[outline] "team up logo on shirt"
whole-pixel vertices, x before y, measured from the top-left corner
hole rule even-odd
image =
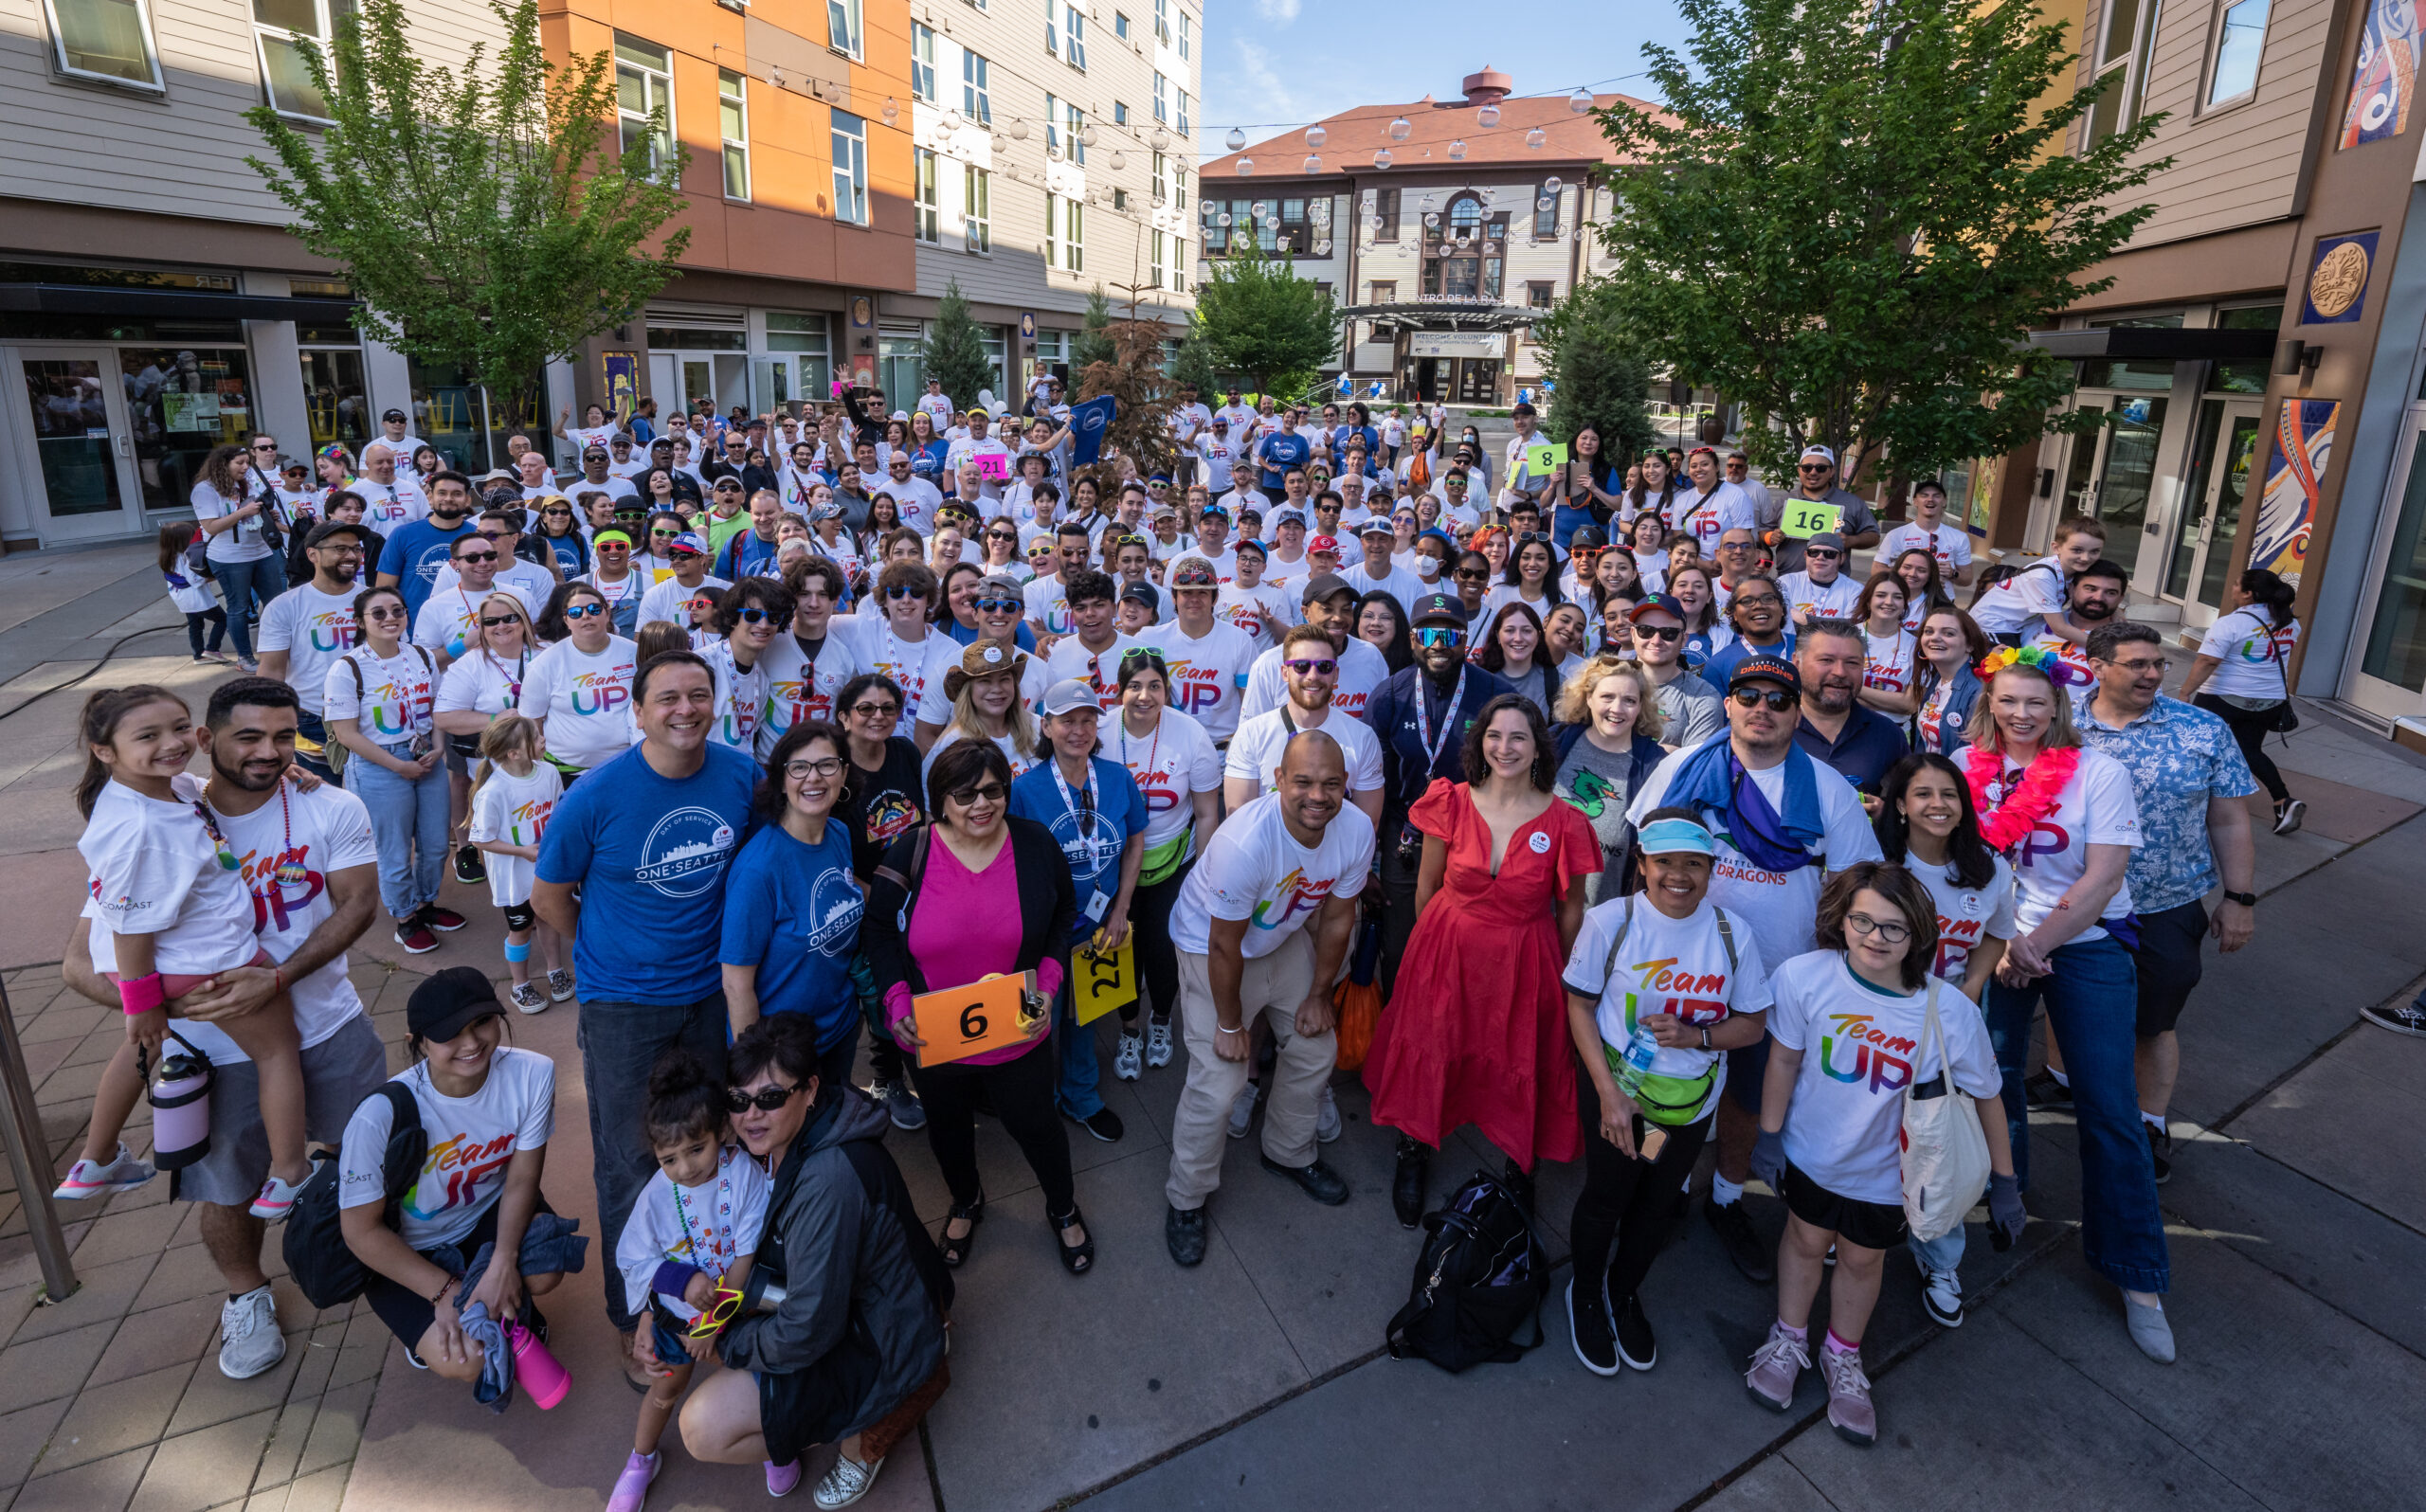
[[[385,681],[373,692],[365,696],[373,729],[383,744],[407,735],[414,725],[413,711],[425,716],[429,712],[430,699],[428,682],[423,679],[412,682]],[[391,726],[389,722],[389,709],[390,705],[401,711],[407,711],[405,724]]]
[[[322,654],[341,654],[360,642],[351,607],[335,610],[314,612],[304,625],[306,641],[315,652]]]
[[[516,1149],[516,1135],[507,1132],[484,1143],[474,1144],[468,1136],[458,1135],[431,1147],[422,1173],[401,1205],[415,1218],[426,1220],[449,1209],[471,1203],[483,1178],[509,1162]]]
[[[542,838],[555,801],[548,798],[533,798],[513,806],[507,813],[507,843],[516,845],[537,845]]]
[[[622,668],[608,673],[582,672],[575,676],[570,694],[571,711],[577,715],[588,716],[607,713],[630,702],[629,679],[631,669]]]
[[[1647,1014],[1669,1014],[1695,1026],[1714,1024],[1729,1015],[1725,995],[1729,979],[1725,972],[1700,973],[1676,969],[1678,958],[1672,957],[1637,963],[1622,968],[1636,976],[1636,984],[1629,996],[1635,1020]]]
[[[1260,899],[1256,903],[1249,922],[1255,928],[1278,929],[1298,914],[1313,911],[1326,900],[1333,889],[1334,878],[1308,878],[1302,868],[1293,868],[1276,891],[1276,896]],[[1272,916],[1276,906],[1277,915]]]
[[[1914,1079],[1910,1056],[1917,1047],[1913,1039],[1886,1035],[1870,1015],[1838,1013],[1826,1016],[1835,1032],[1820,1036],[1821,1069],[1830,1079],[1855,1086],[1864,1086],[1873,1095],[1900,1092]],[[1839,1053],[1847,1046],[1853,1052],[1848,1061]]]
[[[256,933],[270,929],[284,934],[299,921],[298,917],[324,893],[325,875],[308,867],[308,845],[297,845],[281,851],[265,861],[258,850],[246,852],[239,872],[254,902]]]
[[[634,879],[669,897],[693,897],[713,889],[721,875],[736,837],[732,826],[708,808],[688,806],[674,810],[658,820],[642,844],[643,863],[635,869]]]
[[[1187,658],[1168,662],[1173,687],[1174,707],[1190,715],[1199,717],[1219,707],[1225,693],[1218,667],[1197,665]]]

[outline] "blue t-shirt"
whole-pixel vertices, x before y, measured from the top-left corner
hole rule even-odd
[[[1728,679],[1738,665],[1755,654],[1768,655],[1790,660],[1794,657],[1794,638],[1789,628],[1779,646],[1752,647],[1739,638],[1710,654],[1703,666],[1693,670],[1706,681],[1724,693]]]
[[[395,576],[408,610],[408,622],[418,619],[421,607],[429,595],[438,573],[450,558],[452,542],[476,531],[476,526],[468,515],[459,527],[448,531],[427,518],[407,523],[388,537],[375,571]]]
[[[535,874],[543,881],[582,887],[580,925],[573,954],[584,1000],[686,1006],[718,992],[725,873],[747,830],[758,768],[750,755],[710,743],[701,769],[679,781],[664,779],[647,763],[643,747],[635,747],[586,773],[559,801],[542,842]]]
[[[1080,789],[1072,785],[1065,803],[1056,763],[1049,758],[1012,781],[1008,812],[1048,827],[1070,865],[1077,903],[1070,938],[1075,941],[1091,936],[1108,911],[1118,891],[1122,854],[1131,837],[1143,834],[1149,818],[1145,797],[1125,766],[1098,756],[1092,759],[1094,777],[1093,811],[1081,821],[1090,801]]]
[[[585,563],[581,538],[576,535],[554,537],[541,535],[536,538],[553,557],[564,580],[569,581],[585,573],[588,569]]]
[[[909,449],[912,455],[912,470],[914,476],[934,483],[944,476],[950,442],[939,438],[922,446],[913,443]]]
[[[860,1020],[850,970],[865,904],[852,872],[853,852],[848,825],[830,818],[817,845],[804,844],[778,823],[760,828],[734,857],[727,883],[719,962],[757,967],[755,985],[761,1014],[796,1013],[807,1015],[817,1026],[819,1049],[827,1051],[857,1031]]]
[[[1283,488],[1285,473],[1290,467],[1303,467],[1311,456],[1311,443],[1303,434],[1276,431],[1257,443],[1265,463],[1262,474],[1264,487],[1273,490]]]

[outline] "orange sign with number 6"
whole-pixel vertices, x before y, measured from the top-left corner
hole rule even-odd
[[[1025,974],[990,977],[959,988],[928,993],[912,999],[917,1034],[923,1042],[918,1063],[931,1068],[1026,1040],[1026,1024],[1023,1018],[1023,993],[1029,988],[1029,977]]]

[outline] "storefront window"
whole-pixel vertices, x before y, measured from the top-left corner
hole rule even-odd
[[[543,450],[548,449],[548,423],[538,414],[546,391],[543,373],[534,372],[520,400],[465,382],[460,369],[407,358],[412,405],[411,432],[437,448],[444,466],[474,476],[506,464],[508,437],[518,432]]]
[[[140,348],[121,346],[118,351],[146,510],[184,508],[209,451],[220,444],[240,442],[255,423],[247,353],[243,347]]]
[[[2426,465],[2413,462],[2387,560],[2362,669],[2365,675],[2412,691],[2426,687]]]
[[[361,351],[352,328],[299,326],[299,359],[313,451],[331,443],[341,443],[358,458],[360,447],[372,434]],[[288,448],[299,456],[299,448]]]

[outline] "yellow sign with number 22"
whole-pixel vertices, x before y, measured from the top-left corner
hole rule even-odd
[[[1073,951],[1074,982],[1073,987],[1077,1021],[1082,1025],[1092,1023],[1103,1015],[1136,999],[1139,991],[1134,969],[1133,934],[1114,950],[1099,953],[1086,945]]]

